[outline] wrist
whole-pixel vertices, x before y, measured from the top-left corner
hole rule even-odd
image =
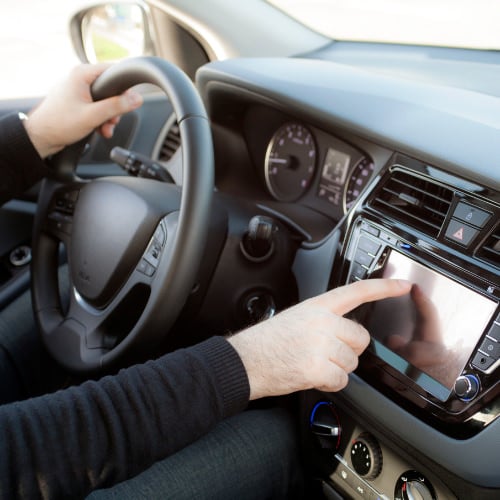
[[[20,112],[18,115],[33,146],[39,155],[41,159],[44,159],[51,155],[56,153],[62,149],[46,140],[46,136],[50,135],[47,127],[43,128],[39,127],[37,116],[32,114],[28,115]],[[40,131],[43,130],[43,133]]]

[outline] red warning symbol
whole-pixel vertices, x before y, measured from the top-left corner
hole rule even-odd
[[[459,240],[463,240],[464,236],[464,229],[465,228],[461,227],[453,234],[453,237]]]

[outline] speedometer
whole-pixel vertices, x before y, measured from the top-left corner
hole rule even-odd
[[[315,173],[316,161],[316,147],[314,139],[310,131],[303,125],[296,123],[286,123],[275,132],[268,146],[265,158],[265,177],[267,186],[271,194],[280,201],[292,201],[297,199],[305,193],[310,186]]]

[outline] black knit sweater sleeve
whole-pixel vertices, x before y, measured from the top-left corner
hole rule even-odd
[[[0,407],[0,498],[82,498],[94,489],[109,486],[137,474],[156,461],[173,453],[206,433],[222,419],[244,409],[248,403],[249,393],[248,379],[240,358],[229,342],[220,337],[215,337],[193,347],[168,354],[156,360],[122,370],[118,374],[37,398]]]
[[[38,181],[47,174],[47,167],[32,144],[17,113],[15,114],[10,114],[0,119],[0,205],[13,198],[19,195]]]

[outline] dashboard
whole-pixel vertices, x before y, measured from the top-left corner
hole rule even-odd
[[[499,157],[498,129],[500,105],[496,96],[435,81],[415,81],[399,76],[330,61],[298,59],[237,59],[207,64],[197,72],[197,83],[212,121],[216,156],[216,187],[219,195],[237,199],[281,224],[294,242],[291,267],[296,290],[281,306],[353,281],[383,276],[412,280],[412,294],[400,302],[380,302],[354,311],[352,317],[368,328],[373,338],[347,388],[336,395],[311,390],[300,395],[300,421],[305,463],[327,498],[497,498],[500,487],[497,459],[500,448],[500,360],[500,172],[491,159]]]

